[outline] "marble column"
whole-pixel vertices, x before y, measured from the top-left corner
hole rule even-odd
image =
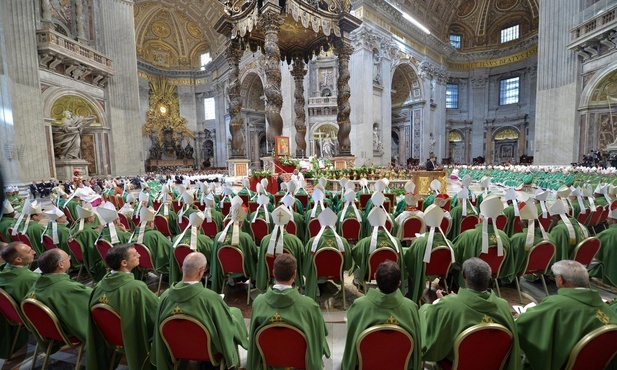
[[[244,122],[241,111],[242,109],[242,98],[240,94],[239,63],[243,52],[237,39],[231,41],[227,50],[227,59],[230,66],[230,70],[228,76],[228,86],[229,108],[230,121],[229,128],[231,136],[231,158],[246,158]]]
[[[1,0],[0,5],[0,145],[0,160],[5,181],[10,184],[25,183],[50,177],[50,158],[53,150],[47,144],[45,123],[43,119],[43,104],[41,96],[35,22],[38,17],[34,1],[12,0]]]
[[[493,144],[492,140],[493,130],[492,124],[491,124],[487,122],[485,129],[486,135],[486,147],[485,162],[488,164],[493,164]]]
[[[280,15],[281,10],[278,6],[268,3],[263,7],[260,19],[260,24],[264,30],[265,35],[264,40],[265,67],[266,83],[264,87],[264,91],[266,98],[266,115],[268,122],[267,135],[267,139],[271,146],[274,146],[275,136],[282,136],[283,126],[283,121],[281,115],[281,111],[283,100],[281,90],[281,74],[280,65],[281,55],[278,35],[283,19]]]
[[[296,157],[304,157],[306,153],[306,130],[307,132],[306,123],[305,105],[304,90],[304,77],[307,73],[304,61],[300,58],[296,58],[293,65],[292,74],[294,78],[295,86],[294,96],[295,100],[294,108],[295,116],[294,124],[296,131],[295,139],[296,145]]]
[[[464,129],[465,137],[465,163],[467,163],[471,164],[470,150],[471,142],[470,143],[471,132],[472,132],[471,128],[466,128]]]
[[[111,78],[107,88],[107,109],[111,130],[110,145],[112,174],[121,176],[136,175],[144,172],[144,162],[146,155],[142,147],[136,148],[134,144],[142,142],[142,136],[139,124],[145,122],[145,117],[140,114],[139,103],[139,88],[136,49],[133,1],[125,0],[114,0],[106,3],[96,14],[100,20],[100,26],[99,41],[103,48],[102,52],[112,59],[115,75]]]
[[[525,122],[522,123],[518,125],[519,132],[518,153],[519,158],[517,158],[517,162],[521,156],[525,154],[526,133],[525,134],[527,123]]]
[[[337,99],[338,112],[337,115],[337,122],[339,126],[338,136],[339,148],[338,156],[351,156],[351,142],[349,138],[351,130],[351,123],[349,118],[351,110],[349,99],[351,94],[349,84],[350,75],[349,68],[349,60],[353,49],[348,42],[340,38],[335,38],[334,45],[335,47],[334,52],[338,59]]]

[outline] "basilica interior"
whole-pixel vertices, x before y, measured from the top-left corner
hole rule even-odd
[[[137,175],[163,167],[225,168],[235,172],[234,162],[244,163],[243,169],[260,169],[272,153],[275,136],[289,136],[291,155],[343,158],[343,166],[407,164],[409,160],[424,162],[432,152],[440,163],[506,163],[567,164],[580,161],[589,150],[609,150],[615,139],[617,81],[615,0],[542,1],[532,0],[317,0],[313,1],[191,0],[4,0],[0,6],[0,97],[1,157],[8,182],[25,183],[43,178],[70,179],[70,170],[80,167],[92,176]],[[79,144],[72,143],[77,155],[66,154],[58,145],[64,125],[92,117],[88,124],[76,129],[81,135]]]

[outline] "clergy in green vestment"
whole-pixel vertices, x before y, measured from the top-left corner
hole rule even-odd
[[[525,353],[525,357],[533,369],[552,370],[563,369],[575,344],[584,336],[594,330],[608,324],[617,324],[617,314],[606,304],[602,300],[597,291],[588,289],[589,277],[586,268],[578,262],[567,260],[557,262],[551,267],[558,290],[557,294],[548,296],[535,307],[530,308],[517,319],[516,324],[521,350]],[[608,368],[616,368],[617,363],[614,358]]]
[[[460,235],[461,231],[461,224],[464,218],[468,216],[479,216],[477,208],[471,204],[469,200],[467,195],[469,191],[465,188],[464,188],[458,193],[460,201],[456,207],[452,207],[450,211],[451,221],[452,225],[448,234],[448,238],[453,240]]]
[[[397,264],[391,261],[385,261],[379,265],[376,275],[378,289],[369,289],[367,295],[356,299],[348,310],[347,317],[347,334],[342,362],[342,370],[356,370],[359,361],[356,348],[357,339],[364,330],[377,325],[389,324],[398,326],[405,330],[413,339],[412,353],[408,363],[407,369],[421,369],[422,357],[422,343],[420,322],[416,303],[404,297],[398,288],[401,283],[401,273]]]
[[[261,291],[265,291],[270,285],[271,272],[267,264],[267,259],[270,258],[274,259],[278,254],[289,253],[293,255],[301,266],[305,256],[304,246],[299,238],[295,235],[288,233],[285,229],[292,216],[288,208],[282,205],[274,210],[270,215],[274,224],[273,231],[261,240],[260,248],[258,254],[256,273],[256,287]],[[297,275],[296,284],[302,290],[303,284],[301,269]]]
[[[37,254],[42,254],[45,250],[42,244],[41,238],[45,228],[39,222],[43,219],[43,215],[40,203],[34,200],[26,199],[20,216],[13,227],[13,231],[12,236],[13,240],[17,240],[16,237],[18,233],[27,236],[32,247],[33,247]]]
[[[172,257],[172,242],[160,232],[154,228],[154,224],[155,212],[153,208],[149,208],[143,207],[140,211],[140,220],[141,224],[139,226],[130,238],[129,242],[143,244],[150,251],[153,265],[155,269],[158,273],[167,274],[169,273],[169,267]]]
[[[104,226],[99,235],[98,238],[106,241],[114,245],[128,243],[131,238],[131,233],[126,230],[125,226],[121,223],[114,205],[110,202],[106,202],[103,206],[97,207],[97,212]]]
[[[202,234],[200,229],[205,216],[202,212],[197,212],[189,215],[189,225],[182,233],[174,238],[169,254],[169,280],[171,284],[181,280],[181,270],[173,252],[178,245],[187,245],[190,249],[201,253],[205,256],[212,256],[213,240],[209,237]],[[207,261],[207,267],[210,271],[212,267],[212,260]]]
[[[106,272],[106,267],[96,247],[96,241],[99,235],[99,229],[95,224],[96,215],[90,204],[82,206],[77,206],[77,211],[79,216],[79,220],[73,227],[71,231],[71,238],[78,242],[81,248],[83,256],[83,261],[85,269],[94,282],[100,281]]]
[[[14,209],[8,199],[5,199],[2,205],[2,212],[0,218],[0,234],[4,241],[8,243],[12,241],[12,238],[9,232],[9,228],[12,228],[16,222]]]
[[[491,278],[491,270],[489,264],[476,257],[464,261],[462,269],[465,282],[465,288],[460,288],[457,294],[452,294],[444,296],[442,291],[438,291],[439,300],[432,304],[424,304],[419,311],[422,330],[423,360],[435,362],[445,360],[452,362],[454,358],[454,344],[457,337],[460,333],[472,326],[483,323],[496,323],[504,326],[513,334],[513,342],[509,356],[504,365],[503,369],[514,370],[522,368],[517,335],[517,329],[507,301],[498,297],[488,289]],[[483,355],[480,350],[477,355]]]
[[[405,264],[408,274],[408,290],[407,295],[413,302],[419,302],[423,295],[426,287],[426,263],[430,263],[431,257],[430,253],[434,249],[440,247],[445,247],[450,248],[452,257],[454,255],[451,242],[447,240],[440,227],[445,212],[437,205],[433,204],[427,208],[424,214],[424,220],[429,231],[416,238],[413,242],[410,247],[403,250]]]
[[[371,198],[367,204],[363,218],[361,227],[361,237],[364,238],[371,234],[372,228],[370,221],[367,219],[372,211],[379,208],[387,215],[387,219],[394,230],[394,220],[391,214],[389,214],[384,206],[386,199],[385,195],[381,192],[376,190],[372,195]]]
[[[418,210],[418,205],[420,198],[420,196],[414,193],[416,185],[411,181],[407,181],[404,186],[406,192],[404,198],[396,203],[396,209],[394,213],[394,217],[396,218],[405,211]]]
[[[550,236],[554,243],[556,248],[555,261],[558,261],[572,258],[576,246],[587,234],[587,229],[574,219],[567,216],[567,209],[564,201],[558,199],[551,204],[548,204],[548,210],[553,222],[549,231]]]
[[[158,298],[147,286],[143,281],[135,280],[131,270],[139,265],[139,254],[129,243],[113,247],[106,255],[106,261],[112,271],[106,275],[97,285],[90,296],[89,308],[101,302],[109,305],[121,316],[122,334],[127,365],[131,369],[152,369],[149,358],[150,352],[150,343],[155,327]],[[109,369],[114,347],[108,346],[90,315],[86,345],[86,366],[88,370]]]
[[[437,195],[439,195],[441,190],[441,183],[439,180],[435,179],[429,185],[430,189],[434,192],[428,196],[424,198],[423,203],[423,211],[427,209],[434,201]],[[447,194],[444,194],[446,197],[447,199]]]
[[[182,281],[174,284],[162,294],[158,307],[152,350],[152,360],[159,370],[174,369],[171,356],[158,329],[164,320],[178,314],[187,315],[197,320],[204,325],[210,335],[212,352],[222,354],[225,364],[225,368],[239,368],[240,364],[238,353],[238,345],[248,349],[248,335],[241,311],[237,308],[229,308],[219,294],[203,286],[200,281],[206,270],[206,257],[197,251],[186,256],[182,269]]]
[[[372,227],[371,233],[366,237],[359,241],[354,247],[351,252],[355,264],[358,268],[356,278],[358,281],[373,280],[368,276],[369,264],[369,255],[379,248],[388,248],[393,249],[398,256],[398,263],[403,277],[406,278],[406,271],[402,253],[403,253],[401,243],[399,239],[391,235],[385,228],[386,220],[389,216],[382,207],[374,207],[367,219]]]
[[[298,212],[297,210],[302,209],[302,207],[298,199],[294,198],[291,194],[287,194],[282,198],[282,202],[284,206],[286,206],[292,216],[291,222],[292,220],[295,225],[295,234],[301,241],[304,245],[306,241],[307,234],[305,230],[304,215]],[[295,206],[296,211],[293,211]]]
[[[25,298],[33,298],[48,306],[56,316],[68,336],[75,336],[80,342],[85,343],[87,336],[89,313],[89,308],[88,304],[92,288],[87,287],[81,283],[71,280],[67,272],[71,266],[70,256],[63,250],[57,248],[45,252],[39,257],[37,262],[42,274],[27,293]],[[39,340],[39,349],[46,350],[48,345],[48,341]],[[56,347],[61,347],[65,343],[59,342]]]
[[[314,370],[323,368],[322,356],[330,357],[330,350],[326,339],[327,331],[319,305],[309,297],[303,296],[292,285],[296,277],[297,269],[297,263],[294,257],[288,254],[282,254],[277,256],[274,262],[274,271],[275,283],[273,287],[269,288],[265,294],[260,294],[253,303],[253,308],[250,326],[249,345],[246,369],[259,369],[263,368],[262,360],[256,342],[256,333],[263,327],[274,322],[281,322],[294,326],[305,334],[307,341],[306,363],[308,369]]]
[[[48,236],[58,248],[64,250],[67,254],[71,255],[70,249],[67,242],[70,236],[70,230],[67,225],[67,216],[58,208],[53,206],[53,209],[45,212],[49,220],[50,220],[44,232],[44,235]],[[73,263],[70,267],[74,267]]]
[[[520,215],[523,231],[515,234],[510,238],[510,244],[512,252],[514,255],[514,261],[515,275],[519,276],[523,274],[526,266],[529,253],[532,248],[541,242],[546,241],[553,243],[548,233],[544,229],[538,219],[538,210],[534,203],[528,201],[520,203],[519,208]]]
[[[597,234],[596,237],[601,241],[601,247],[595,257],[600,263],[596,264],[589,272],[590,275],[602,280],[606,284],[617,287],[617,210],[612,210],[609,214],[607,221],[609,225],[607,229]]]
[[[223,231],[217,234],[214,239],[214,243],[212,250],[210,268],[212,279],[212,289],[215,291],[221,291],[225,282],[225,275],[222,270],[221,265],[217,257],[218,250],[225,246],[229,246],[240,249],[244,256],[244,271],[252,281],[256,276],[257,248],[253,238],[245,232],[240,231],[246,215],[242,205],[242,200],[237,196],[232,199],[232,205],[230,210],[231,220]]]
[[[340,237],[336,231],[337,215],[330,209],[325,209],[318,217],[321,227],[319,233],[308,241],[305,248],[304,266],[301,270],[305,276],[305,296],[316,299],[318,284],[317,282],[320,276],[317,275],[314,259],[316,252],[324,248],[333,248],[338,250],[343,256],[343,264],[342,269],[344,274],[351,269],[353,262],[352,253],[349,245],[346,239]],[[341,289],[344,289],[344,280],[341,283]]]
[[[507,222],[504,231],[510,238],[514,234],[515,224],[518,216],[520,220],[520,216],[519,203],[527,201],[529,197],[526,193],[516,192],[514,188],[508,188],[505,195],[505,198],[508,205],[504,208],[503,213],[507,217]]]
[[[19,305],[21,301],[34,283],[41,275],[32,271],[28,267],[33,261],[36,253],[34,249],[20,242],[12,242],[3,248],[0,255],[6,264],[0,273],[0,288],[6,291],[15,301]],[[17,326],[10,325],[4,316],[0,314],[0,354],[0,358],[5,359],[9,358],[13,338],[18,335],[15,346],[14,351],[23,347],[27,342],[29,333],[24,327],[17,334]]]

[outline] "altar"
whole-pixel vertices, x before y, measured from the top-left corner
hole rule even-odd
[[[399,178],[389,179],[389,188],[394,189],[403,189],[406,182],[410,181],[414,182],[416,186],[415,193],[424,196],[430,195],[432,191],[430,188],[430,183],[435,179],[441,182],[441,186],[440,193],[447,193],[447,175],[445,170],[439,170],[437,171],[412,171],[407,173],[411,175],[408,175],[403,178]],[[332,190],[337,191],[341,189],[337,179],[329,179],[329,183],[331,184]],[[360,189],[359,182],[361,180],[349,180],[356,185],[356,192]],[[369,187],[380,179],[375,180],[368,180]],[[317,179],[312,179],[313,181],[317,181]]]

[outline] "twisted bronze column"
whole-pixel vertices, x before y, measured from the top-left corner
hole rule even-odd
[[[351,124],[349,118],[351,110],[349,101],[350,95],[349,78],[350,80],[349,63],[349,59],[353,49],[347,42],[337,37],[334,42],[335,47],[334,51],[338,58],[337,102],[338,109],[337,118],[337,122],[339,126],[338,135],[339,147],[338,156],[351,156],[351,143],[349,137],[351,129]]]
[[[264,53],[266,58],[265,65],[266,84],[264,88],[264,92],[266,97],[266,117],[268,121],[267,139],[271,146],[274,146],[274,137],[282,135],[283,125],[283,121],[280,113],[282,106],[283,100],[281,92],[281,73],[280,68],[281,54],[279,46],[279,42],[278,33],[283,22],[283,18],[274,10],[268,10],[261,15],[260,24],[263,29],[265,34],[264,45]]]
[[[228,77],[228,90],[230,123],[231,145],[231,158],[246,158],[245,138],[243,118],[241,114],[242,104],[242,99],[240,95],[239,64],[243,52],[237,40],[232,40],[226,52],[226,56],[231,68]]]
[[[295,89],[294,93],[295,101],[294,107],[295,117],[294,125],[296,129],[295,141],[296,143],[296,157],[304,157],[306,152],[306,124],[305,103],[303,81],[306,74],[305,65],[304,61],[300,58],[295,58],[292,71],[291,73],[294,78],[295,85]]]

